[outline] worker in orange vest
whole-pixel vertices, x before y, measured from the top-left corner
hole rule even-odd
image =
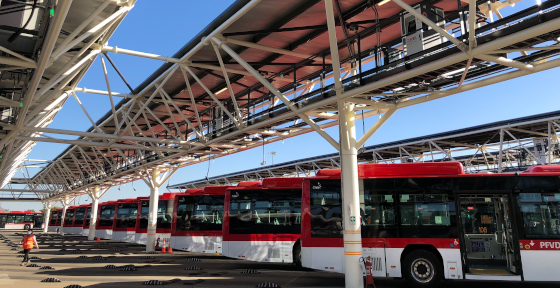
[[[37,243],[35,235],[33,233],[32,229],[28,229],[27,233],[19,243],[19,244],[23,244],[24,257],[22,263],[19,265],[22,266],[28,264],[29,264],[30,260],[29,259],[29,253],[33,247],[34,245],[38,249],[40,248],[39,247]]]

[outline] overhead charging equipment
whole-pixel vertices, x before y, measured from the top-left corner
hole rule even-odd
[[[446,41],[444,37],[410,13],[406,11],[400,14],[401,32],[404,56],[409,56],[440,44]],[[413,9],[417,12],[423,15],[443,29],[445,29],[444,10],[435,6],[424,4],[418,4],[413,6]]]

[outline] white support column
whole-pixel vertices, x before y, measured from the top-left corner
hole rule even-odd
[[[89,241],[93,241],[95,238],[95,234],[97,223],[98,208],[99,200],[102,196],[108,189],[107,188],[102,190],[99,186],[97,186],[92,190],[94,191],[88,191],[88,194],[92,200],[92,203],[90,217],[90,221],[88,239]]]
[[[68,196],[65,196],[64,200],[62,200],[60,201],[63,206],[62,214],[60,218],[61,219],[60,224],[60,229],[59,231],[60,235],[64,235],[64,223],[67,209],[69,205],[70,201]]]
[[[148,224],[147,233],[146,252],[150,252],[155,250],[156,235],[157,223],[157,217],[159,198],[159,186],[153,184],[156,184],[154,180],[159,178],[160,173],[159,168],[156,167],[152,172],[150,192],[149,209]]]
[[[150,187],[150,198],[149,205],[148,226],[147,233],[146,252],[156,251],[155,250],[157,223],[157,218],[159,199],[159,188],[176,172],[178,168],[173,169],[165,171],[161,171],[159,167],[155,167],[151,172],[151,175],[146,177],[146,179],[143,178],[144,182]]]
[[[340,137],[341,176],[342,196],[342,209],[344,233],[343,235],[344,247],[345,277],[345,288],[363,288],[363,282],[362,269],[360,263],[360,259],[362,255],[361,223],[360,218],[359,186],[357,160],[357,150],[356,141],[354,104],[347,104],[342,101],[338,101]],[[340,64],[338,54],[338,46],[337,42],[335,21],[332,0],[325,0],[325,5],[330,46],[335,85],[336,97],[340,99],[343,91],[343,87],[340,79]]]
[[[43,228],[43,232],[46,233],[48,232],[48,227],[50,223],[50,219],[51,213],[52,203],[50,202],[43,202],[43,204],[45,211],[43,220],[44,224],[42,228]]]

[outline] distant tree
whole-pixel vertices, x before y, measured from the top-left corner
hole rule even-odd
[[[51,208],[51,211],[54,211],[62,207],[54,206]],[[46,213],[46,209],[44,208],[40,210],[40,212],[45,213]],[[32,210],[30,210],[34,212],[36,211]]]
[[[34,209],[30,209],[26,211],[36,212]]]

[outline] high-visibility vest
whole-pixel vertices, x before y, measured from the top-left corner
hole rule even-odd
[[[33,238],[34,240],[34,235],[32,234],[28,234],[30,235],[24,235],[23,244],[23,249],[32,249],[34,244]]]

